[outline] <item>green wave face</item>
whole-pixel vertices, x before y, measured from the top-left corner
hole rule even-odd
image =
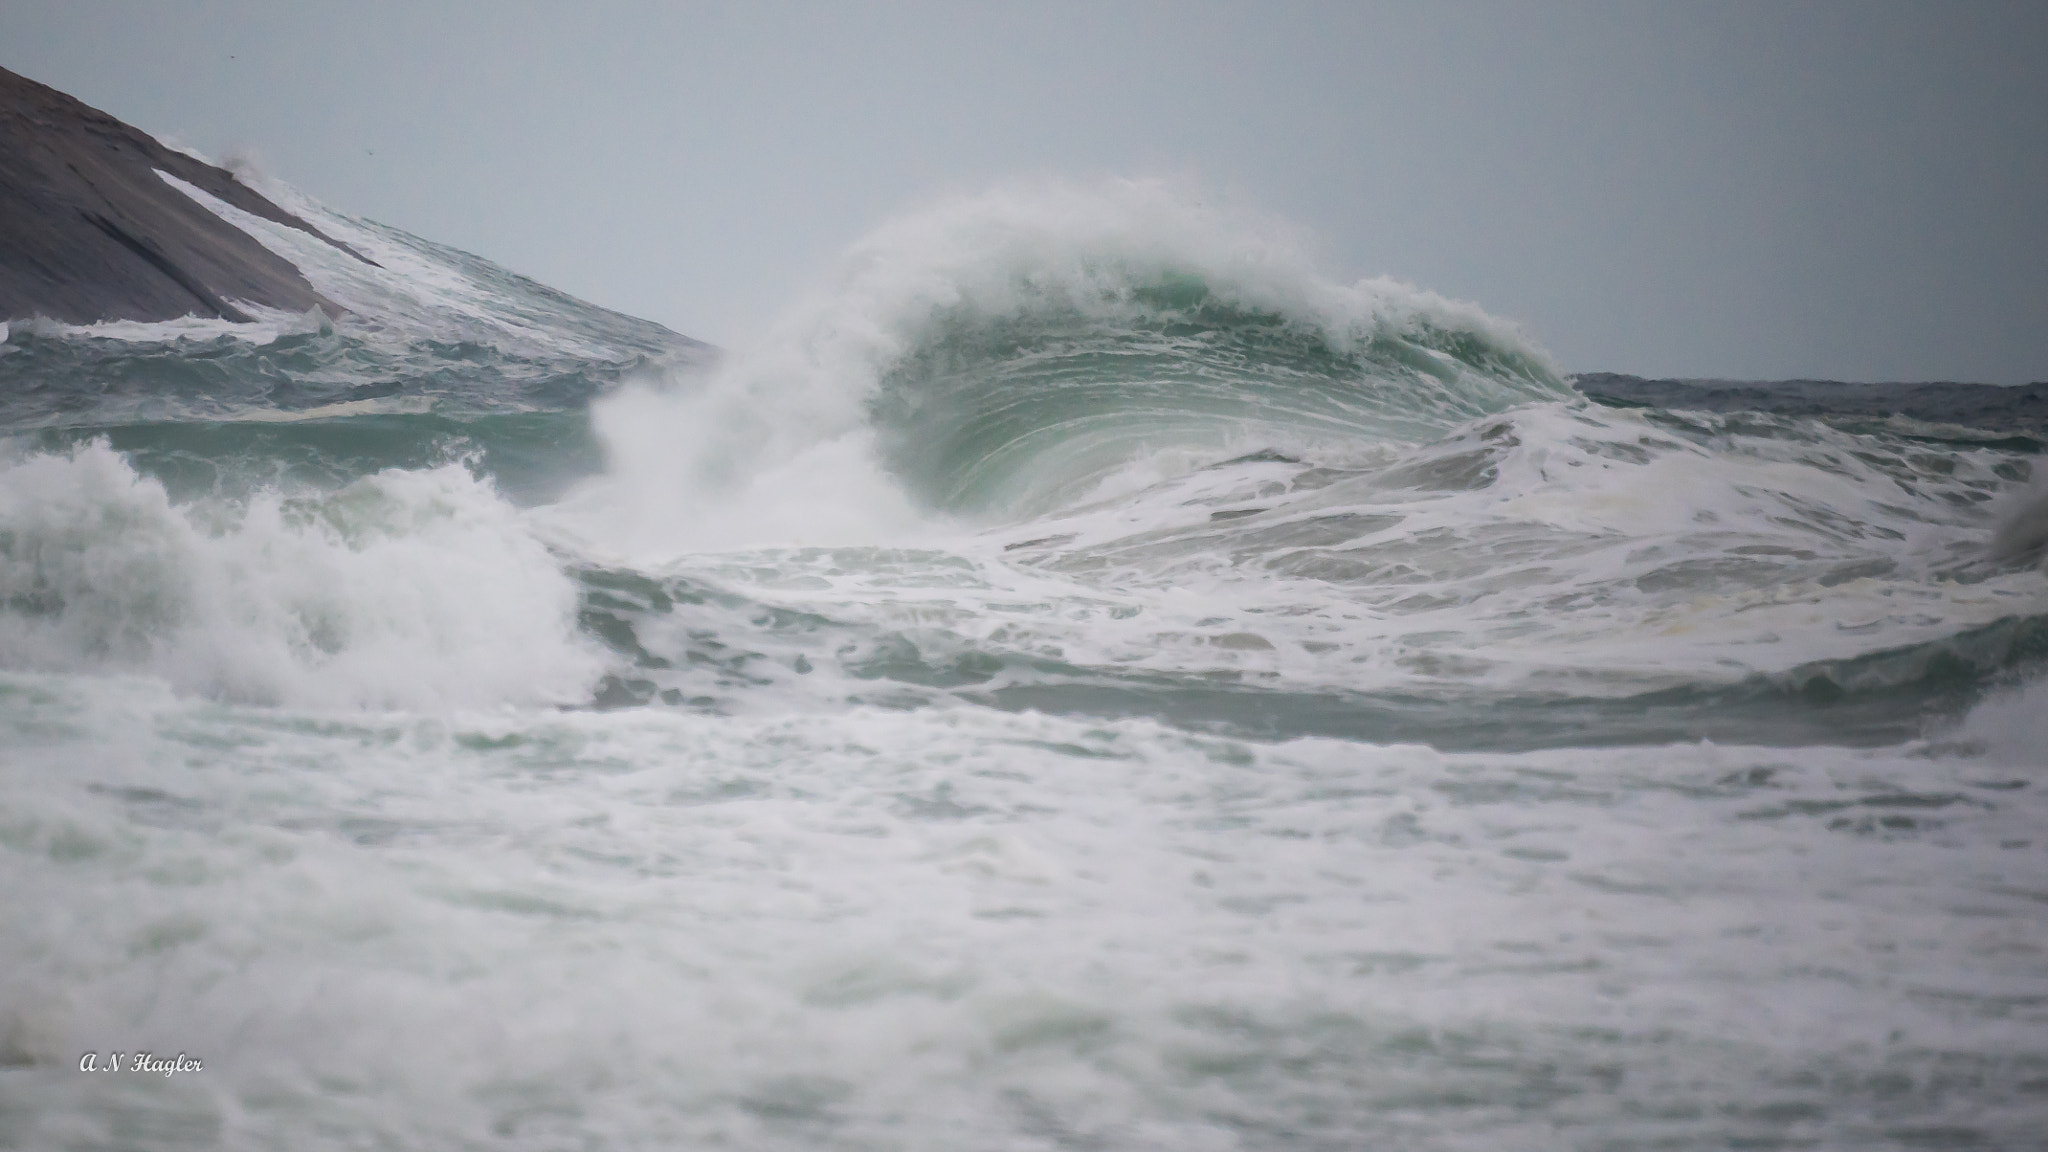
[[[889,466],[920,498],[951,512],[1030,514],[1071,502],[1118,468],[1150,455],[1177,450],[1208,454],[1336,443],[1427,440],[1461,421],[1568,392],[1537,354],[1482,332],[1418,320],[1404,323],[1368,313],[1337,319],[1299,316],[1234,300],[1191,271],[1116,283],[1081,301],[1057,287],[1024,283],[1012,310],[994,313],[970,303],[936,310],[905,353],[882,374],[872,416]]]

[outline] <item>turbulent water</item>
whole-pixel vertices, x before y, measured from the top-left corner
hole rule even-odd
[[[1025,188],[937,205],[875,231],[757,347],[723,355],[427,242],[267,189],[382,268],[214,204],[293,261],[347,314],[80,328],[14,320],[0,354],[0,1147],[33,1148],[1439,1149],[2028,1147],[2048,1128],[2048,689],[2048,516],[2036,470],[2048,435],[2024,418],[1943,423],[1820,398],[1803,411],[1584,398],[1527,336],[1475,309],[1391,282],[1332,283],[1278,230],[1141,185]],[[200,1067],[98,1073],[118,1053]]]

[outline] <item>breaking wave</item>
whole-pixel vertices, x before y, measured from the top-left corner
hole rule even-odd
[[[1232,446],[1429,438],[1465,418],[1568,393],[1550,359],[1511,326],[1470,307],[1389,281],[1340,284],[1320,274],[1278,226],[1195,205],[1158,183],[1118,183],[1090,189],[1056,186],[998,192],[944,204],[884,227],[848,252],[833,280],[790,316],[763,348],[734,356],[707,381],[658,393],[639,391],[599,406],[598,427],[613,445],[618,486],[657,501],[639,526],[666,525],[671,543],[721,545],[815,532],[824,520],[875,528],[909,523],[912,508],[982,520],[1042,513],[1090,493],[1132,466],[1171,473],[1228,455]],[[791,490],[818,491],[833,513],[785,523]],[[831,495],[845,490],[873,498],[868,511]]]
[[[518,523],[514,509],[460,466],[379,472],[329,492],[290,497],[268,490],[245,502],[172,502],[160,481],[142,476],[102,442],[63,453],[39,453],[0,464],[0,646],[8,669],[148,674],[188,692],[224,700],[320,707],[381,708],[463,707],[584,700],[599,663],[575,628],[576,588],[553,557]]]

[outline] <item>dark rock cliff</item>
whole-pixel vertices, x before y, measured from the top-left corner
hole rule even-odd
[[[159,321],[189,315],[244,320],[236,300],[294,310],[339,308],[319,295],[294,266],[162,179],[160,170],[251,214],[304,231],[360,259],[366,259],[240,183],[227,171],[166,148],[153,137],[54,89],[0,68],[0,320],[42,316],[73,323],[119,320]]]

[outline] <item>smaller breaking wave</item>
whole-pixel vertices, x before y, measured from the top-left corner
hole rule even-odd
[[[33,453],[0,463],[0,666],[12,671],[123,673],[158,676],[180,691],[227,701],[319,707],[414,708],[581,701],[598,669],[597,657],[575,628],[576,589],[552,555],[521,524],[514,509],[460,466],[379,472],[333,490],[288,496],[272,489],[244,501],[173,502],[160,482],[139,474],[109,446],[96,441],[61,453]]]

